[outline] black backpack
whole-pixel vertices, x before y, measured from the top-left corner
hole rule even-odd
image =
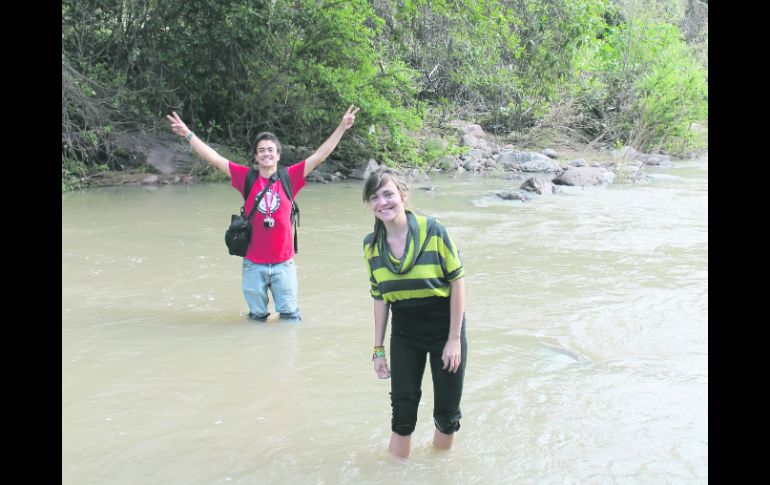
[[[285,192],[287,194],[292,205],[291,209],[290,222],[293,234],[294,252],[298,254],[298,248],[297,227],[299,227],[300,211],[298,206],[294,200],[290,177],[286,168],[280,168],[277,172],[278,177],[282,184]],[[244,189],[244,200],[247,198],[259,174],[260,173],[252,167],[247,174]]]

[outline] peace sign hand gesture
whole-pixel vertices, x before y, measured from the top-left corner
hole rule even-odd
[[[170,123],[172,131],[179,136],[186,137],[190,132],[186,125],[175,111],[172,111],[171,114],[167,114],[166,116]]]
[[[361,108],[356,108],[352,103],[344,115],[340,124],[345,130],[349,129],[353,124],[355,120],[355,115]]]

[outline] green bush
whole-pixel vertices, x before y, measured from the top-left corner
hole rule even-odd
[[[362,107],[356,123],[334,155],[350,165],[372,157],[391,164],[428,165],[441,158],[439,144],[418,136],[427,119],[437,127],[454,117],[480,122],[488,131],[504,133],[564,125],[606,142],[622,141],[639,149],[681,151],[704,142],[702,131],[691,129],[692,123],[707,120],[707,86],[703,50],[694,53],[684,42],[675,25],[685,13],[685,0],[631,0],[620,3],[608,0],[314,0],[200,0],[192,4],[151,1],[105,2],[101,0],[65,0],[62,4],[62,174],[72,173],[64,159],[90,166],[104,163],[115,169],[122,163],[112,140],[124,130],[169,130],[164,115],[174,108],[191,127],[214,142],[251,151],[255,134],[270,130],[288,145],[316,147],[331,133],[350,103]]]
[[[420,102],[415,101],[414,72],[398,59],[383,60],[377,48],[381,22],[367,1],[321,2],[313,0],[262,2],[243,0],[207,0],[192,5],[169,2],[104,2],[97,0],[67,0],[62,4],[62,58],[86,83],[72,77],[63,85],[88,88],[98,85],[104,88],[98,104],[112,107],[99,118],[75,116],[88,110],[78,109],[84,96],[63,98],[63,135],[83,131],[95,124],[114,123],[116,117],[132,121],[128,127],[166,129],[164,114],[173,107],[189,125],[222,143],[247,147],[257,131],[273,131],[286,143],[316,147],[331,133],[350,103],[362,107],[358,121],[336,155],[345,158],[361,152],[382,153],[397,160],[413,159],[417,149],[405,132],[421,128]],[[89,157],[80,157],[87,163],[94,163]]]
[[[693,147],[702,146],[705,142],[701,133],[691,129],[693,123],[702,122],[708,118],[708,99],[707,72],[683,39],[675,26],[663,23],[630,21],[610,28],[604,38],[586,46],[576,62],[581,75],[576,78],[575,91],[585,116],[595,121],[594,135],[601,135],[600,130],[605,130],[604,141],[631,145],[642,151],[664,150],[676,154],[682,154]]]

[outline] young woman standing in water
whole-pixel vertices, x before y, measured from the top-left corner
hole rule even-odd
[[[421,387],[427,356],[430,362],[434,394],[433,414],[435,426],[433,445],[440,449],[449,449],[453,444],[455,433],[460,427],[460,406],[467,355],[466,324],[464,312],[465,299],[464,270],[458,250],[443,225],[433,218],[416,215],[405,208],[409,188],[391,169],[373,172],[365,182],[363,198],[375,215],[375,229],[364,240],[364,253],[371,285],[370,293],[374,300],[375,339],[373,356],[374,370],[380,379],[391,378],[392,434],[389,447],[391,454],[400,458],[408,458],[411,446],[411,436],[416,426],[418,405],[422,394]],[[385,354],[384,340],[390,312],[392,316],[390,343],[390,368]]]

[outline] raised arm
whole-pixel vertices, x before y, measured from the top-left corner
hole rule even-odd
[[[229,161],[220,155],[212,148],[195,135],[186,125],[176,113],[172,111],[167,117],[171,125],[172,131],[181,137],[186,137],[191,136],[188,140],[191,146],[201,158],[230,177]]]
[[[355,120],[355,115],[361,109],[354,106],[350,105],[343,117],[339,125],[326,141],[311,155],[305,160],[304,176],[306,176],[329,156],[335,148],[344,134],[346,130],[352,126]]]

